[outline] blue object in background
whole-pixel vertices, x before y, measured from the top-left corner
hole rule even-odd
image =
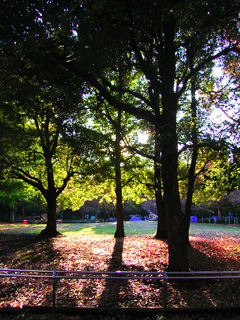
[[[130,219],[130,221],[142,221],[143,219],[139,216],[132,216]]]
[[[212,219],[214,220],[215,224],[219,218],[217,217],[219,216],[212,216]]]
[[[198,221],[198,217],[196,216],[191,216],[190,218],[190,222],[197,223]]]

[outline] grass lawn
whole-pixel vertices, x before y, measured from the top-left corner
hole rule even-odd
[[[58,231],[66,235],[73,234],[77,235],[78,234],[85,234],[114,235],[116,228],[116,222],[109,222],[105,223],[64,223],[58,225]],[[126,235],[131,235],[154,234],[156,231],[157,225],[157,221],[125,221],[125,231]],[[34,224],[25,225],[21,224],[0,224],[0,232],[9,233],[23,233],[27,234],[31,233],[35,234],[40,232],[41,230],[45,228],[45,225],[39,224],[40,225]]]
[[[78,235],[90,234],[101,235],[114,235],[116,228],[116,222],[107,222],[105,223],[64,223],[58,225],[58,230],[65,235]],[[190,236],[203,236],[211,233],[212,235],[225,234],[232,236],[238,235],[240,231],[239,227],[231,225],[208,224],[196,223],[192,223],[190,229]],[[126,235],[153,235],[156,233],[157,225],[157,221],[125,221],[124,223]],[[41,233],[39,232],[46,227],[42,224],[30,224],[26,225],[20,224],[0,224],[0,233],[13,233],[36,234]]]
[[[129,271],[162,271],[166,269],[168,262],[168,244],[164,241],[154,239],[157,223],[153,221],[133,221],[125,223],[125,231],[127,236],[123,239],[114,239],[116,223],[66,224],[58,224],[59,231],[67,236],[48,239],[38,239],[37,235],[45,227],[44,225],[0,224],[0,268],[43,270],[83,270],[114,271],[118,270]],[[88,279],[69,281],[61,280],[57,286],[57,306],[95,308],[100,306],[127,307],[162,307],[163,286],[158,282],[135,280],[119,281],[119,282]],[[190,235],[191,246],[188,250],[189,268],[194,271],[229,271],[240,270],[240,228],[228,225],[204,224],[191,224]],[[51,284],[44,280],[7,278],[1,277],[0,282],[0,319],[72,319],[76,320],[83,319],[132,319],[132,316],[119,315],[88,317],[83,316],[49,315],[34,316],[25,313],[6,318],[1,312],[1,308],[8,307],[37,306],[49,306],[51,299]],[[239,306],[240,296],[240,280],[212,281],[168,283],[168,306],[172,308],[189,307]],[[235,319],[239,319],[235,314],[233,318],[224,315],[219,317],[208,315],[201,317],[195,317],[191,315],[171,315],[167,319]],[[145,319],[163,320],[162,314],[151,317],[138,316],[138,320]]]

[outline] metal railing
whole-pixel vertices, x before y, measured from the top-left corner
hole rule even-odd
[[[127,271],[78,271],[56,270],[37,270],[15,269],[0,269],[0,277],[19,278],[34,278],[49,279],[52,283],[52,310],[54,311],[56,307],[56,285],[60,279],[90,279],[95,280],[99,279],[104,280],[149,280],[162,281],[163,289],[163,311],[165,316],[167,312],[167,284],[173,281],[186,280],[194,280],[227,279],[225,280],[234,279],[240,279],[240,271],[208,271],[186,272],[149,272],[135,271],[131,272]]]

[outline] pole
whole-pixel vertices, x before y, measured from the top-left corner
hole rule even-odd
[[[56,274],[56,270],[53,270],[52,279],[53,277],[53,282],[52,286],[53,284],[52,295],[52,310],[53,314],[55,312],[56,298],[56,277],[55,279]]]

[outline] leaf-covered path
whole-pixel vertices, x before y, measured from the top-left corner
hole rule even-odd
[[[71,235],[45,240],[39,240],[36,235],[12,234],[2,234],[0,240],[0,268],[7,268],[51,270],[55,269],[62,270],[91,270],[105,271],[109,270],[142,271],[164,271],[167,266],[167,243],[163,241],[154,239],[152,235],[128,236],[123,239],[116,239],[111,235]],[[125,307],[162,307],[163,288],[161,283],[152,281],[123,280],[119,281],[91,280],[60,280],[57,286],[57,305],[72,307],[116,306]],[[230,270],[239,270],[240,246],[240,240],[238,232],[209,232],[205,228],[201,231],[191,232],[191,242],[192,246],[189,250],[189,261],[191,270],[225,271]],[[238,306],[240,299],[240,280],[216,280],[214,281],[194,281],[168,284],[168,307]],[[51,284],[46,280],[42,281],[33,279],[6,278],[0,278],[0,307],[21,307],[25,305],[34,306],[38,305],[49,306],[51,302]]]

